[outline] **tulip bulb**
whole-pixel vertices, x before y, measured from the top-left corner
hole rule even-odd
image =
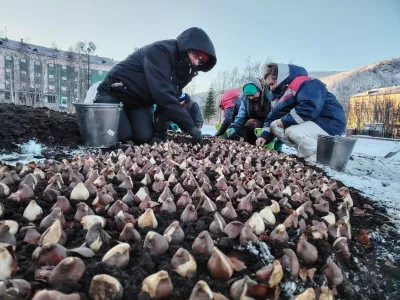
[[[10,189],[7,184],[0,182],[0,197],[5,197],[9,196],[11,191],[10,190]]]
[[[346,259],[350,259],[351,256],[349,248],[347,242],[347,237],[339,237],[334,241],[333,246],[334,249],[337,254],[341,255]]]
[[[183,248],[179,248],[173,257],[171,261],[171,265],[174,271],[183,277],[191,278],[196,275],[197,265],[195,260],[193,256],[187,250]]]
[[[213,250],[212,254],[208,262],[207,267],[209,272],[213,278],[220,280],[227,280],[231,277],[233,273],[233,269],[231,265],[231,263],[228,257],[223,254],[217,247],[214,247]]]
[[[55,290],[41,290],[36,293],[32,299],[33,300],[60,300],[58,299],[67,300],[80,300],[81,298],[79,294],[77,293],[68,294],[68,295]]]
[[[172,192],[176,195],[182,195],[185,191],[181,185],[180,183],[177,183],[173,189]]]
[[[71,205],[67,198],[63,196],[58,196],[57,198],[57,202],[55,203],[51,209],[52,210],[53,210],[57,207],[64,213],[68,213],[71,209]]]
[[[209,229],[210,232],[217,235],[222,233],[226,225],[226,223],[225,221],[217,211],[214,215],[214,221],[210,224]]]
[[[161,205],[160,212],[164,214],[175,214],[176,212],[176,206],[172,198],[167,198],[163,204]]]
[[[122,269],[126,268],[129,262],[130,258],[129,254],[130,248],[129,244],[125,243],[120,243],[112,248],[103,256],[102,261],[106,266],[115,268]]]
[[[180,226],[179,222],[178,221],[174,221],[168,226],[163,235],[168,242],[168,243],[173,244],[179,244],[183,241],[185,237],[184,232]]]
[[[168,198],[173,199],[174,199],[174,197],[169,187],[166,185],[158,199],[158,202],[162,203],[166,201]]]
[[[245,225],[241,231],[240,234],[239,238],[240,242],[241,245],[245,245],[249,242],[257,242],[258,240],[257,236],[253,233],[252,229],[249,225]]]
[[[242,223],[238,221],[233,221],[226,225],[223,231],[228,237],[233,239],[234,238],[238,237],[240,234],[240,233],[245,225]]]
[[[151,208],[149,208],[139,217],[138,221],[138,225],[141,229],[142,228],[148,227],[155,228],[158,226],[158,223],[153,211]]]
[[[343,282],[343,275],[340,267],[335,264],[331,258],[328,258],[323,270],[322,271],[325,275],[327,278],[329,286],[333,288],[339,285]]]
[[[288,242],[289,238],[288,234],[287,233],[286,228],[283,224],[279,224],[271,233],[270,235],[270,239],[276,241],[281,242],[279,243],[284,243]]]
[[[120,232],[119,240],[123,242],[133,243],[135,244],[139,244],[141,240],[141,236],[140,236],[139,232],[134,229],[134,225],[131,223],[126,223],[121,233]]]
[[[32,188],[25,184],[20,184],[18,190],[14,193],[10,194],[8,198],[12,200],[20,201],[23,200],[27,200],[33,197],[34,196],[34,192],[32,189]],[[4,194],[4,197],[7,190],[3,187],[5,186],[0,185],[0,192]],[[2,186],[3,188],[3,189],[1,189]]]
[[[1,282],[0,285],[0,298],[6,300],[16,299],[17,300],[27,299],[30,297],[31,293],[31,284],[28,282],[22,279],[10,279],[12,280],[8,280],[5,282]]]
[[[181,220],[183,223],[187,223],[195,221],[198,217],[196,209],[194,205],[192,204],[188,204],[182,213],[181,216]]]
[[[275,260],[273,263],[257,271],[256,276],[258,281],[260,281],[266,283],[271,287],[275,287],[279,284],[283,277],[283,270],[279,260]]]
[[[211,255],[213,251],[214,245],[213,241],[208,231],[202,231],[197,237],[193,243],[192,246],[192,250],[197,253],[199,253],[205,255]]]
[[[102,228],[104,228],[106,224],[106,220],[103,217],[95,215],[87,215],[82,218],[81,223],[82,224],[84,229],[89,230],[91,227],[92,226],[97,223],[100,223]]]
[[[292,276],[295,280],[298,277],[300,269],[300,265],[297,257],[295,253],[292,249],[287,248],[283,250],[284,255],[281,259],[281,263],[282,267],[288,270],[289,270],[292,275]]]
[[[80,258],[76,257],[69,257],[62,260],[53,270],[49,278],[49,285],[53,287],[58,286],[64,283],[69,282],[78,282],[82,277],[85,270],[85,264]]]
[[[7,225],[9,228],[9,232],[13,235],[15,236],[17,234],[19,227],[19,226],[17,222],[12,220],[3,220],[5,221],[0,221],[0,225]]]
[[[166,271],[160,271],[147,277],[146,277],[142,283],[142,291],[143,291],[149,294],[152,299],[162,299],[166,298],[171,295],[173,290],[173,286],[168,274]]]
[[[201,207],[203,208],[204,212],[209,213],[213,212],[217,210],[216,204],[209,198],[206,196],[205,195],[204,201]]]
[[[145,252],[149,252],[152,255],[161,255],[165,253],[168,250],[169,246],[168,242],[165,237],[155,232],[151,231],[149,231],[146,236],[145,239],[144,243],[143,248]]]
[[[265,223],[272,225],[273,225],[277,222],[276,221],[275,215],[274,215],[270,206],[267,206],[259,212],[259,214]]]
[[[77,208],[74,219],[79,222],[83,220],[81,219],[85,216],[92,215],[94,215],[94,213],[89,207],[86,203],[82,202],[80,202],[76,205],[77,207]]]
[[[318,252],[315,246],[307,242],[306,238],[304,235],[300,237],[296,250],[297,254],[302,261],[306,264],[312,265],[313,264],[317,261],[318,257]]]
[[[313,288],[308,288],[302,293],[298,295],[291,298],[291,299],[296,300],[314,300],[316,299],[315,292]]]
[[[86,235],[85,240],[86,244],[89,248],[95,252],[99,251],[100,249],[103,245],[107,245],[111,239],[107,232],[103,230],[101,224],[99,223],[94,223],[89,229]]]
[[[280,212],[280,207],[278,203],[279,202],[274,201],[276,200],[271,200],[271,203],[273,204],[270,205],[271,211],[275,214]]]
[[[213,300],[215,299],[216,300],[213,293],[210,288],[205,281],[201,280],[199,281],[198,281],[193,289],[191,294],[189,300]]]
[[[17,260],[17,259],[13,250],[11,246],[0,246],[0,280],[4,281],[12,276],[14,276],[18,269]]]
[[[61,245],[65,245],[67,238],[65,233],[62,229],[62,226],[60,220],[56,220],[41,236],[39,243],[41,245],[48,243],[57,243]]]
[[[30,221],[32,222],[37,220],[40,219],[43,213],[43,211],[41,207],[37,204],[35,200],[31,200],[29,204],[24,211],[23,216],[24,217]]]
[[[226,206],[221,210],[221,214],[223,217],[232,220],[230,219],[235,219],[237,216],[237,214],[231,202],[227,202]]]
[[[115,278],[109,275],[105,274],[101,274],[99,275],[95,275],[92,280],[89,289],[89,295],[91,299],[98,300],[118,300],[122,299],[124,290],[120,282]]]
[[[264,222],[262,218],[258,212],[254,212],[252,216],[246,223],[248,225],[249,225],[253,232],[257,235],[258,235],[262,234],[265,230],[265,226]]]
[[[335,215],[331,212],[329,212],[328,215],[321,218],[323,220],[326,222],[330,225],[334,225],[336,223],[336,219]]]
[[[70,197],[71,200],[81,201],[85,201],[90,198],[90,194],[88,190],[85,186],[84,183],[80,182],[72,191]]]
[[[186,191],[184,192],[183,192],[181,196],[176,203],[176,206],[181,207],[185,207],[190,204],[192,204],[192,200],[188,192]]]

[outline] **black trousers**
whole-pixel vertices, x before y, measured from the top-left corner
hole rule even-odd
[[[233,135],[230,139],[235,140],[240,140],[241,137],[244,138],[244,141],[250,144],[255,145],[255,143],[257,139],[257,137],[254,132],[254,128],[250,127],[244,127],[241,129]]]
[[[153,130],[154,110],[152,105],[145,106],[136,108],[128,108],[124,107],[123,111],[121,113],[119,125],[119,130],[118,134],[120,141],[132,140],[136,144],[141,144],[150,142],[153,136]],[[94,103],[114,103],[119,104],[121,101],[114,97],[106,93],[101,92],[97,94]]]

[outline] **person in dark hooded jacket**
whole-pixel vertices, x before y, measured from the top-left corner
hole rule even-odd
[[[220,107],[224,112],[224,118],[222,123],[219,129],[216,133],[215,136],[220,136],[224,134],[225,132],[234,121],[237,114],[238,114],[241,102],[241,94],[239,90],[237,89],[230,89],[225,92],[222,96],[220,104],[219,108]]]
[[[234,121],[226,131],[228,139],[238,139],[243,140],[251,144],[255,144],[257,137],[255,134],[254,129],[262,126],[265,119],[270,110],[270,104],[264,92],[259,79],[255,77],[250,77],[245,80],[243,88],[243,95],[239,111]]]
[[[131,140],[137,144],[165,141],[167,120],[175,122],[183,130],[191,134],[194,143],[202,143],[202,134],[193,121],[183,106],[179,104],[178,98],[182,93],[182,89],[197,75],[199,71],[208,72],[214,67],[217,61],[215,50],[212,42],[206,33],[201,28],[193,27],[184,31],[175,39],[158,41],[137,50],[112,68],[98,88],[98,93],[94,103],[124,103],[124,109],[121,115],[119,127],[119,140]],[[157,110],[153,111],[153,104],[157,104]]]
[[[293,144],[297,149],[299,156],[307,158],[316,152],[318,135],[339,135],[343,134],[346,126],[346,120],[344,111],[342,106],[333,94],[328,91],[324,83],[317,79],[313,79],[309,77],[307,72],[304,68],[295,65],[277,64],[267,64],[264,79],[265,83],[273,95],[272,108],[265,121],[263,126],[263,130],[256,142],[257,145],[268,143],[275,137],[285,142]]]

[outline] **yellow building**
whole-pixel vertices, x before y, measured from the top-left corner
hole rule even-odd
[[[347,127],[355,129],[359,132],[372,123],[381,125],[384,137],[394,137],[400,135],[400,86],[395,86],[393,87],[370,90],[350,97],[349,107],[349,111],[347,119]]]

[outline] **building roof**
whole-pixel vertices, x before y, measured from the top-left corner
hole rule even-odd
[[[81,58],[84,53],[79,53],[67,51],[60,50],[27,43],[8,39],[6,38],[0,38],[0,47],[18,51],[51,57],[55,57],[61,59],[75,59],[77,60]],[[107,65],[112,66],[118,62],[112,59],[95,55],[91,55],[90,59],[92,63],[103,65]]]
[[[383,95],[396,94],[400,94],[400,86],[394,86],[392,87],[388,87],[376,89],[369,90],[355,95],[350,96],[352,97],[356,97],[372,95],[374,96],[377,95]]]

